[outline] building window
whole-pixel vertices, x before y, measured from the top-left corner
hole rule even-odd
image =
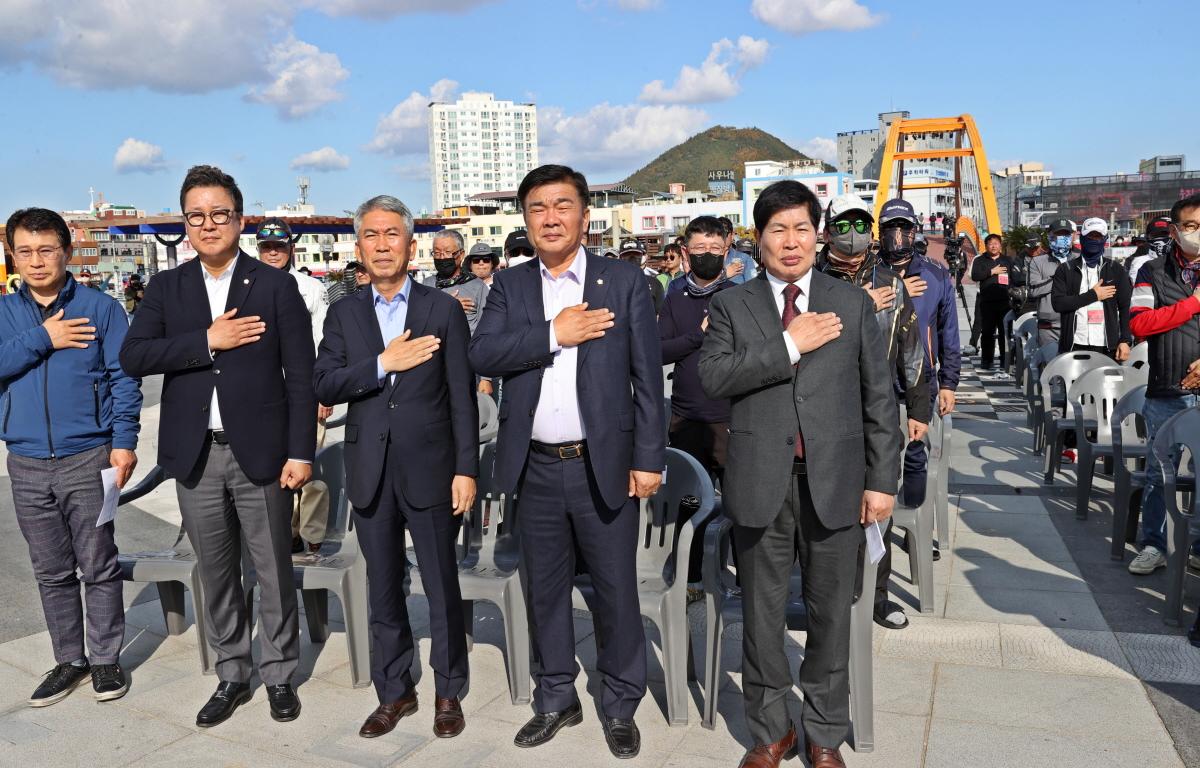
[[[471,227],[471,237],[479,237],[483,235],[483,227]]]
[[[642,229],[652,229],[654,226],[654,217],[650,216],[647,216],[642,218]]]
[[[826,196],[828,193],[828,184],[816,184],[818,196]]]
[[[502,232],[502,226],[490,226],[489,231],[490,235],[500,235]]]

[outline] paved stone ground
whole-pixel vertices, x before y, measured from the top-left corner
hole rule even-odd
[[[931,614],[915,614],[907,630],[875,632],[876,751],[845,754],[850,766],[1200,766],[1200,655],[1177,630],[1161,624],[1162,576],[1135,579],[1109,558],[1106,534],[1112,484],[1101,477],[1089,521],[1075,521],[1071,502],[1074,474],[1069,468],[1053,487],[1041,486],[1040,461],[1031,455],[1023,414],[1005,409],[1013,384],[1001,377],[978,377],[968,370],[954,442],[951,483],[952,537],[935,568],[935,607]],[[450,742],[431,735],[432,679],[417,668],[423,710],[387,737],[369,741],[356,737],[356,728],[376,702],[372,690],[351,688],[340,611],[333,601],[333,634],[323,646],[302,638],[302,662],[297,681],[305,709],[299,721],[287,725],[271,721],[262,691],[230,721],[208,731],[194,728],[193,717],[216,683],[200,674],[194,627],[178,637],[167,636],[154,590],[131,584],[127,591],[128,627],[123,661],[131,671],[132,689],[121,701],[97,705],[84,689],[50,709],[30,710],[24,700],[53,660],[6,487],[0,490],[0,594],[7,606],[0,627],[0,765],[211,766],[439,766],[612,765],[591,703],[597,691],[591,619],[581,613],[576,619],[585,721],[536,751],[517,750],[510,740],[531,710],[508,702],[498,612],[483,604],[477,609],[471,690],[464,700],[468,731]],[[693,683],[688,727],[667,728],[658,653],[651,654],[650,693],[638,714],[645,744],[634,766],[733,766],[748,744],[740,694],[741,625],[727,629],[717,728],[709,732],[698,725],[702,691]],[[165,488],[120,513],[120,538],[126,550],[166,548],[179,526],[172,488]],[[893,583],[899,601],[915,606],[906,556],[897,550]],[[149,398],[141,472],[153,463],[157,408]],[[409,602],[423,658],[428,658],[429,643],[424,599]],[[697,604],[690,615],[700,664],[703,609]],[[789,653],[797,666],[803,655],[804,633],[789,633]],[[1191,577],[1188,604],[1195,607],[1200,591]]]

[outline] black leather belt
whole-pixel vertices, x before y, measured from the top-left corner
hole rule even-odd
[[[805,460],[796,458],[793,462],[792,469],[792,475],[807,476],[807,466]]]
[[[532,451],[561,460],[570,460],[583,458],[586,452],[586,443],[581,441],[553,444],[542,443],[537,441],[531,441],[530,446]]]
[[[228,445],[228,441],[224,430],[208,430],[207,435],[211,442],[218,445]]]

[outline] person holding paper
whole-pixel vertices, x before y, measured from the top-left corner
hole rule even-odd
[[[129,687],[118,660],[125,630],[121,579],[113,523],[99,521],[106,491],[100,474],[108,469],[117,488],[126,484],[134,468],[142,398],[139,380],[127,376],[117,358],[128,327],[125,311],[117,301],[100,291],[83,289],[65,267],[72,257],[71,233],[59,213],[30,207],[16,212],[7,221],[6,239],[23,287],[0,298],[0,433],[8,449],[7,461],[18,525],[27,542],[56,661],[28,701],[39,708],[61,701],[90,676],[97,701],[121,698]],[[86,623],[80,593],[81,579],[86,593]]]
[[[1092,217],[1084,221],[1081,230],[1079,258],[1066,261],[1058,266],[1052,283],[1051,298],[1053,309],[1060,313],[1059,353],[1084,350],[1097,351],[1119,362],[1128,359],[1133,338],[1130,329],[1132,287],[1129,275],[1123,265],[1104,255],[1107,245],[1107,223],[1102,218]]]
[[[810,764],[816,768],[844,766],[839,749],[849,730],[849,638],[851,609],[865,527],[890,517],[898,484],[902,439],[897,418],[893,382],[871,295],[856,286],[813,270],[822,205],[812,191],[798,181],[784,180],[764,188],[752,211],[764,271],[758,276],[713,298],[699,362],[700,381],[708,397],[732,399],[724,488],[724,512],[735,524],[733,539],[744,600],[743,688],[749,732],[755,744],[740,764],[746,768],[774,768],[797,748],[797,736],[786,703],[792,684],[784,647],[786,602],[791,569],[798,553],[810,628],[798,680],[804,696],[802,723]]]

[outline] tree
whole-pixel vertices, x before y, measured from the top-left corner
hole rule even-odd
[[[1023,225],[1016,225],[1002,235],[1005,252],[1014,255],[1026,252],[1028,240],[1039,240],[1046,247],[1045,234],[1040,228]]]

